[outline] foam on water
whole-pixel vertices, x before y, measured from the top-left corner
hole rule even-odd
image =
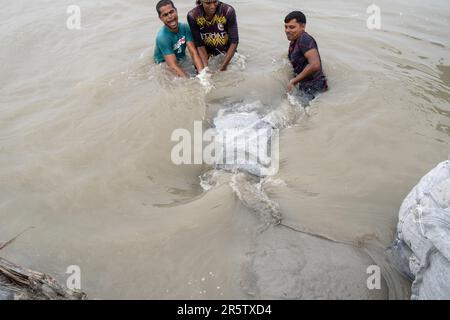
[[[205,90],[205,93],[209,93],[214,87],[212,83],[211,82],[211,78],[212,74],[210,72],[209,67],[205,68],[196,76],[199,80],[200,83]]]

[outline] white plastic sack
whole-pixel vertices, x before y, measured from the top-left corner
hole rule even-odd
[[[391,249],[391,254],[395,263],[401,272],[410,277],[413,281],[411,299],[415,300],[430,299],[450,299],[450,159],[439,165],[424,177],[405,199],[400,209],[399,216],[399,222],[397,230],[397,238]]]
[[[221,141],[219,150],[221,155],[225,154],[220,163],[216,163],[214,167],[230,171],[243,171],[258,176],[268,176],[272,168],[277,168],[277,155],[278,131],[275,126],[256,112],[265,107],[259,101],[251,104],[237,104],[228,110],[221,110],[218,115],[214,119],[214,125],[218,140]]]

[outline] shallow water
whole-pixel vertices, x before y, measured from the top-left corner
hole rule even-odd
[[[1,252],[3,256],[19,264],[51,274],[65,284],[67,266],[79,264],[82,274],[82,288],[92,298],[207,298],[339,298],[408,298],[408,283],[387,264],[381,252],[393,240],[400,203],[420,178],[450,153],[450,40],[447,32],[450,19],[449,1],[378,1],[382,16],[382,30],[368,30],[366,25],[368,1],[258,1],[229,1],[237,10],[241,41],[238,52],[246,59],[234,64],[227,73],[212,75],[213,90],[207,94],[197,79],[177,80],[163,68],[152,63],[154,38],[161,25],[151,3],[139,0],[107,1],[77,1],[82,13],[81,30],[66,29],[68,1],[34,1],[3,1],[0,58],[0,241],[6,241],[30,226],[34,226]],[[194,121],[202,120],[207,127],[220,107],[243,101],[251,103],[257,101],[278,111],[283,126],[280,139],[280,173],[259,185],[271,203],[245,196],[254,194],[254,186],[225,174],[217,176],[218,184],[204,193],[198,177],[210,169],[203,166],[175,166],[171,160],[171,133],[178,128],[193,130]],[[290,70],[286,60],[288,44],[283,32],[283,17],[294,8],[304,11],[308,18],[307,31],[316,38],[331,89],[312,102],[308,115],[291,107],[285,93]],[[261,232],[261,210],[276,202],[283,223]],[[380,264],[384,278],[382,290],[367,291],[367,266]],[[177,1],[182,22],[194,1]]]

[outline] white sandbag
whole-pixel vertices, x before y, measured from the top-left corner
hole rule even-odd
[[[228,110],[220,110],[218,114],[214,119],[214,126],[216,134],[216,141],[219,141],[219,154],[225,155],[215,164],[215,168],[231,171],[243,171],[258,176],[262,176],[273,175],[272,171],[278,169],[278,131],[274,125],[263,118],[257,111],[261,111],[265,106],[258,102],[247,104],[237,104]]]
[[[450,299],[450,160],[440,164],[423,178],[405,199],[400,209],[399,216],[399,222],[397,230],[397,238],[391,249],[391,255],[393,255],[393,263],[397,265],[398,269],[413,280],[411,299]]]

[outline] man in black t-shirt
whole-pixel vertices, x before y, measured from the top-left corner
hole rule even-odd
[[[285,19],[285,32],[288,40],[290,41],[289,52],[288,56],[294,70],[295,77],[289,81],[288,88],[290,92],[296,85],[310,99],[314,99],[316,93],[325,91],[328,87],[326,78],[322,70],[322,64],[316,40],[305,31],[306,19],[305,15],[299,11],[294,11],[287,15]]]
[[[224,54],[225,56],[220,68],[221,71],[225,71],[228,65],[236,52],[239,41],[238,28],[235,10],[232,6],[216,0],[199,0],[196,7],[188,13],[187,18],[192,34],[195,43],[198,49],[201,58],[204,65],[207,66],[209,57]]]

